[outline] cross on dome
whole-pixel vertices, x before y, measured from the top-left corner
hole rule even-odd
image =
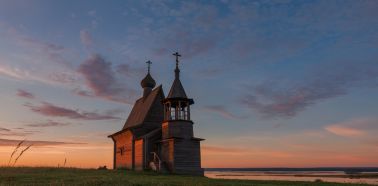
[[[146,62],[148,65],[148,73],[150,73],[150,67],[152,63],[150,60]]]

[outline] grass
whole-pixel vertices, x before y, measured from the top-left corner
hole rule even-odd
[[[21,147],[26,140],[21,140],[15,147],[15,148],[11,154],[11,155],[8,162],[8,166],[12,165],[11,164],[12,159],[17,152],[20,147],[21,149]],[[31,148],[30,147],[34,144],[29,144],[27,147],[22,150],[21,151],[18,156],[14,159],[13,166],[17,163],[18,159],[28,150]]]
[[[265,181],[243,180],[234,180],[212,179],[204,177],[159,174],[154,172],[138,172],[122,170],[104,170],[88,169],[66,168],[33,167],[32,167],[0,167],[0,186],[11,185],[92,185],[135,185],[171,186],[189,186],[196,185],[201,186],[208,185],[231,186],[240,186],[244,185],[253,186],[344,186],[363,185],[361,184],[347,184],[337,183],[315,182],[304,182],[282,181]]]

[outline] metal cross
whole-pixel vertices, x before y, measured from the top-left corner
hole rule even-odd
[[[148,73],[150,73],[150,67],[152,63],[151,61],[147,61],[146,63],[148,64]]]
[[[176,56],[176,66],[178,69],[178,62],[179,62],[178,58],[182,56],[177,52],[172,55]]]

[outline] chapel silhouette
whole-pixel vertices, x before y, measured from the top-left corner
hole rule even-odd
[[[177,52],[173,54],[176,58],[175,78],[167,97],[164,96],[162,85],[155,88],[156,84],[150,73],[150,68],[151,62],[148,60],[148,72],[144,79],[140,82],[143,89],[143,96],[136,101],[130,114],[121,130],[109,136],[114,141],[114,169],[123,168],[134,170],[146,170],[150,169],[161,172],[165,172],[181,174],[203,175],[204,171],[201,167],[201,162],[200,143],[203,139],[194,137],[193,132],[193,124],[190,113],[190,106],[194,103],[193,99],[188,98],[180,80],[179,58],[181,55]]]

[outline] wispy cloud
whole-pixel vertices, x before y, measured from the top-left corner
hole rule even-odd
[[[116,67],[116,72],[121,75],[128,77],[131,77],[140,75],[144,73],[145,71],[145,69],[141,68],[133,68],[131,65],[127,64],[121,64],[117,66]]]
[[[48,84],[52,84],[52,82],[42,77],[35,75],[28,70],[15,66],[7,65],[7,63],[10,63],[9,60],[0,59],[0,74],[9,78],[15,79],[18,80],[30,80],[44,83]]]
[[[324,100],[347,94],[351,88],[358,87],[370,87],[378,82],[378,69],[376,65],[373,65],[375,58],[367,59],[365,63],[358,63],[354,61],[342,60],[339,59],[325,64],[320,64],[300,79],[271,79],[255,86],[251,86],[246,89],[249,93],[245,95],[240,99],[240,103],[260,113],[265,117],[292,117],[312,105]],[[343,66],[343,68],[338,68],[338,66]]]
[[[0,73],[1,75],[5,75],[5,76],[17,79],[23,79],[22,74],[20,74],[19,70],[17,70],[5,65],[1,65],[0,68]],[[0,64],[4,64],[5,62],[2,60]]]
[[[22,67],[19,65],[14,64],[12,65],[8,65],[12,63],[8,60],[0,59],[0,75],[2,75],[9,78],[17,80],[34,81],[50,85],[56,85],[61,84],[72,83],[77,80],[77,79],[74,72],[65,68],[56,69],[56,66],[41,66],[41,69],[45,69],[47,71],[43,71],[39,69],[33,69]],[[58,72],[50,73],[52,71],[56,71]]]
[[[43,52],[48,54],[51,55],[55,53],[56,54],[64,51],[66,49],[62,46],[51,43],[45,42],[29,37],[23,36],[24,37],[19,37],[19,42],[27,47],[31,47],[40,50],[40,52]]]
[[[2,131],[5,132],[3,131],[7,132],[11,130],[9,129],[0,127],[0,132]]]
[[[78,144],[76,145],[82,144],[86,144],[84,143],[69,142],[55,141],[45,141],[31,140],[27,140],[22,144],[26,145],[30,145],[32,144],[34,146],[49,146],[66,145],[73,145]],[[5,139],[0,138],[0,146],[14,146],[18,144],[21,140]]]
[[[336,123],[325,126],[324,129],[329,132],[339,136],[349,137],[368,136],[370,132],[371,133],[375,133],[378,129],[377,122],[378,124],[378,119],[376,118],[358,118],[352,120]]]
[[[45,116],[58,117],[64,117],[72,119],[93,120],[102,120],[115,119],[119,119],[121,118],[115,116],[97,113],[98,112],[89,112],[77,110],[75,110],[54,105],[50,103],[44,102],[41,103],[43,104],[37,106],[29,103],[24,105],[29,108],[30,108],[30,110],[36,113],[38,113]]]
[[[33,94],[25,90],[19,89],[17,91],[17,96],[26,98],[30,99],[34,99],[35,97]]]
[[[57,65],[60,64],[58,65],[66,66],[70,64],[63,56],[64,53],[69,51],[64,46],[34,38],[21,32],[17,29],[15,27],[9,26],[10,27],[8,32],[11,37],[15,40],[18,45],[25,48],[31,52],[29,57],[35,58],[39,58],[42,57],[49,61],[54,62],[56,66]]]
[[[0,135],[3,136],[21,137],[32,135],[38,132],[40,131],[28,130],[24,130],[23,128],[21,129],[13,129],[1,128],[0,126]]]
[[[81,30],[80,33],[80,39],[83,45],[88,49],[92,48],[94,43],[93,39],[91,35],[88,30]]]
[[[28,124],[24,125],[30,127],[35,127],[39,128],[44,127],[59,127],[71,125],[71,123],[56,122],[56,121],[49,120],[45,122],[36,123]]]
[[[97,10],[90,10],[88,13],[89,16],[91,17],[95,17],[97,12],[95,11]]]
[[[228,111],[224,106],[218,105],[212,105],[210,106],[204,106],[204,110],[212,112],[219,114],[225,118],[232,119],[241,119],[246,117],[238,116]]]
[[[327,131],[340,136],[352,137],[355,136],[361,136],[365,134],[366,133],[362,130],[346,126],[338,125],[329,125],[331,126],[327,126],[326,125],[325,130],[328,130]]]
[[[4,33],[3,37],[7,37],[7,44],[10,48],[14,48],[22,52],[17,53],[17,55],[10,56],[8,55],[0,59],[0,75],[19,80],[30,80],[52,85],[61,85],[61,83],[73,83],[75,80],[75,72],[72,68],[70,58],[75,56],[74,52],[61,45],[39,39],[28,35],[11,25],[3,24],[0,28],[8,31]]]

